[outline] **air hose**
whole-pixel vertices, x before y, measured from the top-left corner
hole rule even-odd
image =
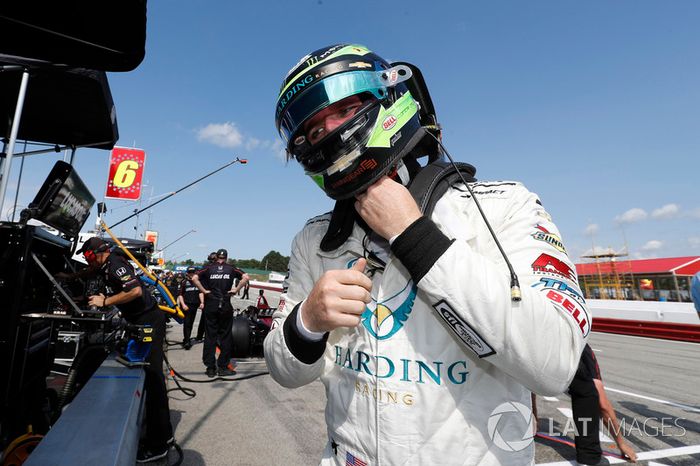
[[[112,232],[102,220],[101,222],[101,226],[117,245],[138,267],[142,271],[146,277],[152,281],[166,301],[171,307],[159,305],[158,307],[165,312],[171,314],[181,324],[184,314],[177,304],[167,287],[163,286],[159,279],[140,263]]]

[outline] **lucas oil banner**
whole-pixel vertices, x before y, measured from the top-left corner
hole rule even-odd
[[[145,151],[140,149],[119,147],[114,147],[110,156],[109,175],[107,184],[105,197],[110,199],[133,200],[139,200],[141,193],[142,179],[145,163]]]

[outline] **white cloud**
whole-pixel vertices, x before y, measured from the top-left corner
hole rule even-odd
[[[276,157],[283,161],[287,161],[287,157],[286,150],[282,142],[278,139],[276,139],[272,145],[272,149],[274,152]]]
[[[696,219],[700,219],[700,208],[696,208],[688,213],[688,217],[689,216]]]
[[[599,226],[596,224],[590,224],[588,225],[587,225],[584,231],[584,235],[591,236],[597,234],[599,230]]]
[[[651,216],[654,219],[668,219],[673,218],[677,216],[680,210],[679,206],[676,204],[667,204],[660,208],[656,209],[652,211]]]
[[[246,143],[246,149],[249,150],[255,149],[257,147],[261,145],[261,141],[260,140],[253,137],[249,137]]]
[[[611,248],[605,248],[601,246],[595,246],[587,250],[580,257],[590,256],[611,255],[617,253]]]
[[[640,208],[633,208],[615,217],[615,221],[622,224],[625,223],[634,223],[645,220],[648,215],[646,211]]]
[[[647,259],[654,259],[659,257],[655,254],[645,254],[641,252],[636,252],[632,254],[632,259],[640,260]]]
[[[653,251],[658,250],[663,246],[663,242],[658,240],[649,240],[641,249],[644,251]]]
[[[197,131],[197,139],[202,142],[206,142],[223,148],[234,148],[243,145],[244,137],[234,123],[230,122],[224,123],[211,123]]]
[[[279,139],[269,140],[268,139],[262,140],[242,133],[234,122],[226,122],[224,123],[211,123],[197,131],[197,139],[201,142],[212,144],[224,148],[233,148],[244,147],[246,151],[261,150],[271,150],[276,158],[286,162],[286,153],[284,145]]]

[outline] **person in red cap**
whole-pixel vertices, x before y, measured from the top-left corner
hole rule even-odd
[[[85,242],[79,250],[84,256],[90,268],[95,273],[103,277],[109,291],[108,295],[101,293],[89,297],[88,305],[100,307],[115,306],[120,310],[122,317],[132,324],[152,326],[154,330],[151,349],[146,359],[148,365],[144,367],[146,375],[145,381],[146,401],[146,437],[137,454],[137,462],[142,463],[154,461],[167,456],[170,447],[174,441],[163,369],[163,344],[165,336],[165,316],[158,308],[154,298],[137,277],[133,268],[126,258],[119,254],[112,253],[109,245],[99,238],[93,237]]]

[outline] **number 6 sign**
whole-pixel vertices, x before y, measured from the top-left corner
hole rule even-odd
[[[110,199],[137,200],[140,198],[142,183],[142,178],[145,162],[145,151],[140,149],[119,147],[114,147],[110,156],[109,175],[105,197]]]

